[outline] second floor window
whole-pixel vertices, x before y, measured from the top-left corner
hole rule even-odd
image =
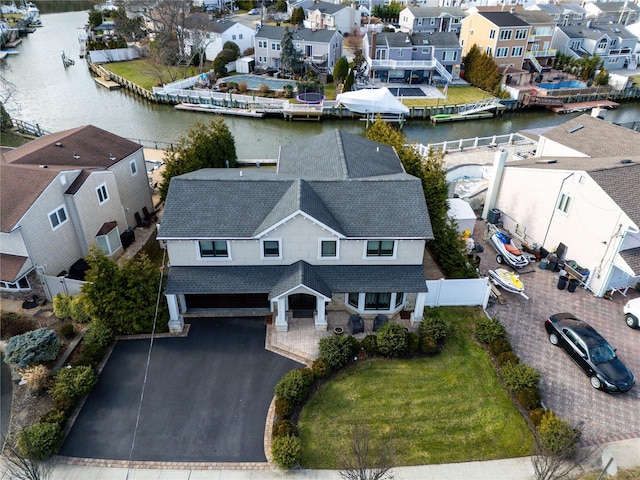
[[[374,241],[367,241],[367,250],[366,254],[368,257],[389,256],[393,256],[394,252],[394,240],[376,240]]]
[[[506,47],[500,47],[496,49],[496,53],[495,57],[498,58],[502,58],[507,56],[508,54],[508,48]]]
[[[101,184],[96,190],[99,202],[99,204],[101,204],[105,203],[108,199],[108,194],[106,184]]]
[[[228,246],[226,241],[200,241],[199,243],[200,257],[220,257],[225,258],[229,256]]]
[[[130,168],[131,174],[132,176],[137,174],[137,167],[135,159],[130,162]]]
[[[334,240],[322,240],[321,243],[321,257],[325,258],[336,257],[337,255],[337,242]]]
[[[262,243],[262,252],[264,258],[280,258],[280,242],[277,240],[264,240]]]
[[[258,47],[261,48],[267,48],[267,41],[260,41],[262,40],[258,41]]]
[[[492,29],[493,30],[490,30],[489,38],[492,39],[494,39],[495,38],[496,30]]]
[[[517,57],[522,56],[523,52],[523,47],[519,46],[520,47],[513,47],[512,50],[512,55],[510,56]]]
[[[523,39],[527,38],[527,30],[525,29],[517,29],[516,32],[515,38],[518,39]]]
[[[608,39],[604,38],[600,40],[597,47],[598,49],[602,50],[606,49],[607,45],[607,40]]]
[[[512,30],[501,30],[500,33],[499,39],[502,40],[510,40],[512,37]]]
[[[272,43],[271,45],[271,49],[276,51],[280,51],[281,49],[281,45],[278,43]]]
[[[445,61],[456,61],[458,52],[456,51],[445,51],[443,52],[442,53],[442,60]]]
[[[61,206],[56,210],[48,214],[51,225],[54,230],[63,224],[68,220],[68,217],[64,206]]]
[[[559,200],[557,207],[557,209],[561,211],[566,214],[567,214],[570,208],[572,201],[572,199],[568,194],[562,193]]]

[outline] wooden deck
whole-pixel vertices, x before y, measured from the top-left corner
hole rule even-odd
[[[581,102],[571,103],[566,103],[561,106],[547,107],[555,113],[570,113],[589,110],[596,107],[611,109],[616,109],[619,105],[618,103],[608,100],[598,100],[596,101]]]

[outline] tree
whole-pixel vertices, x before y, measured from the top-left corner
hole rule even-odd
[[[95,28],[102,24],[103,20],[102,12],[99,10],[94,9],[89,12],[88,17],[89,26],[92,28]]]
[[[371,435],[367,426],[360,423],[356,423],[351,426],[350,447],[348,453],[344,453],[340,459],[341,468],[339,472],[340,477],[344,480],[381,480],[385,479],[392,480],[394,477],[391,471],[395,461],[395,456],[393,443],[389,437],[378,444],[373,444],[371,440]]]
[[[293,32],[288,29],[286,26],[285,28],[281,42],[281,67],[283,71],[292,75],[299,71],[302,61],[302,53],[296,49],[293,40]]]
[[[470,49],[464,59],[464,75],[465,79],[475,86],[493,94],[499,94],[501,82],[502,78],[498,67],[491,56],[484,52],[475,44]]]
[[[218,77],[226,75],[227,72],[226,67],[227,64],[234,61],[237,57],[233,51],[226,49],[222,49],[216,57],[213,62],[213,68],[215,73]]]
[[[594,78],[597,70],[602,68],[603,64],[603,60],[599,56],[594,54],[593,56],[587,56],[583,57],[575,63],[578,68],[578,75],[580,79],[586,81]]]
[[[167,307],[163,297],[158,298],[160,290],[161,270],[144,255],[126,260],[120,266],[94,246],[86,260],[90,267],[86,275],[86,283],[81,289],[87,301],[87,308],[92,318],[102,322],[118,334],[149,333],[153,330],[154,324],[165,325],[168,318]]]
[[[305,16],[304,11],[302,7],[296,7],[293,11],[290,19],[290,23],[296,25],[302,25],[305,19]]]
[[[223,48],[224,50],[228,50],[234,53],[234,57],[232,61],[237,59],[238,58],[239,58],[241,52],[240,48],[235,42],[231,41],[228,41],[224,43]]]
[[[161,199],[165,201],[171,179],[172,177],[204,168],[214,168],[235,167],[237,159],[235,141],[223,118],[219,115],[207,125],[197,121],[186,136],[181,137],[178,141],[177,145],[168,151],[164,170],[162,174],[163,180],[159,188]]]
[[[334,66],[333,73],[334,79],[339,82],[343,81],[346,77],[348,73],[349,69],[349,65],[348,61],[345,56],[341,56],[336,62]]]
[[[343,87],[343,92],[347,92],[351,91],[355,81],[354,69],[350,69],[348,74],[344,82]]]
[[[12,364],[24,369],[28,366],[47,361],[55,360],[60,348],[60,343],[54,330],[44,328],[40,328],[10,338],[4,350],[4,361],[8,364]]]

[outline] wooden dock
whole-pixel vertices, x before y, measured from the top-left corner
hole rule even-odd
[[[111,80],[106,80],[101,77],[94,77],[94,81],[98,84],[109,90],[116,90],[120,88],[120,86],[118,83]]]
[[[204,104],[200,104],[182,103],[175,106],[174,108],[178,110],[182,110],[202,112],[219,114],[240,116],[258,118],[264,117],[265,113],[254,110],[239,108],[233,108]]]
[[[436,124],[441,123],[451,122],[458,121],[467,121],[480,119],[493,118],[496,114],[492,112],[482,112],[478,113],[465,115],[455,113],[447,115],[446,114],[436,115],[431,117],[431,121]]]
[[[566,103],[561,106],[555,106],[547,108],[551,110],[555,113],[571,113],[584,111],[596,108],[616,109],[620,104],[609,100],[597,100],[595,101],[582,102],[570,103]]]

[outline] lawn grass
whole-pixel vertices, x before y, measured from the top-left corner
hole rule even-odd
[[[533,442],[532,435],[525,421],[498,380],[495,370],[486,351],[472,339],[472,321],[482,310],[463,308],[438,309],[451,328],[444,350],[436,357],[407,360],[374,359],[360,362],[331,379],[312,396],[301,413],[298,425],[302,444],[301,465],[305,468],[338,468],[339,454],[348,450],[351,424],[357,423],[366,425],[373,442],[381,442],[391,436],[398,466],[485,460],[530,455]]]
[[[472,86],[449,86],[447,92],[446,99],[433,99],[419,98],[403,99],[402,101],[405,106],[410,107],[431,107],[447,105],[457,105],[469,103],[481,100],[493,96],[482,90]],[[438,86],[438,90],[442,93],[444,88]]]
[[[185,67],[172,67],[164,66],[159,70],[154,63],[147,59],[139,59],[130,61],[114,62],[103,65],[105,69],[122,77],[150,91],[154,86],[158,86],[164,83],[169,83],[178,79],[182,79],[194,76],[198,74],[198,68],[193,66]],[[160,81],[160,75],[162,75],[162,81]]]

